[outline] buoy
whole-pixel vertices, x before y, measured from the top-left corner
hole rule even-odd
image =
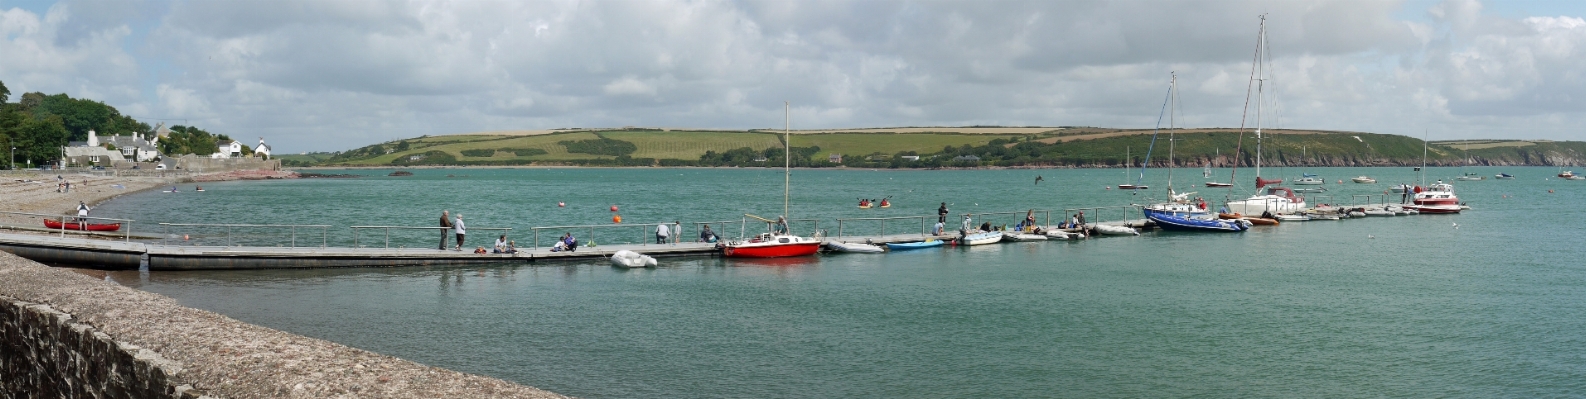
[[[621,224],[622,219],[620,215],[614,215],[612,219],[613,223],[617,224]]]
[[[565,202],[558,202],[558,207],[565,207]]]
[[[1554,193],[1554,190],[1550,189],[1547,191],[1550,193]]]
[[[616,205],[612,205],[610,208],[610,211],[615,212],[619,211],[618,210],[618,208]]]
[[[187,240],[189,240],[190,237],[189,236],[184,234],[184,241]]]

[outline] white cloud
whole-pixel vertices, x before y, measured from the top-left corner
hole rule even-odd
[[[1474,1],[1445,1],[1425,10],[1426,20],[1395,20],[1398,3],[1374,1],[1072,2],[728,1],[578,2],[419,2],[349,1],[80,3],[70,0],[40,15],[20,9],[0,10],[0,78],[15,92],[39,90],[91,97],[144,116],[190,118],[194,124],[239,137],[265,135],[286,152],[343,149],[394,138],[488,130],[627,125],[753,129],[781,124],[781,101],[793,102],[796,125],[804,128],[965,124],[1151,126],[1170,72],[1178,71],[1189,126],[1238,126],[1259,13],[1268,13],[1283,126],[1412,134],[1430,126],[1448,137],[1507,135],[1568,139],[1586,110],[1579,97],[1586,85],[1576,68],[1586,41],[1586,23],[1578,16],[1503,17]]]

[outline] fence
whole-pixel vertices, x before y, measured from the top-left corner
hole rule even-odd
[[[172,227],[189,227],[202,229],[217,228],[225,228],[223,239],[226,247],[236,246],[236,238],[233,234],[235,229],[290,229],[289,246],[296,249],[297,234],[298,228],[319,228],[321,232],[321,248],[328,247],[328,225],[272,225],[250,224],[197,224],[175,223],[159,223],[163,230],[162,244],[169,245],[169,240],[175,236],[169,232]],[[189,234],[183,234],[183,241],[192,241]],[[207,237],[201,236],[200,241],[194,243],[195,245],[202,243],[202,239]],[[243,238],[256,238],[251,235]],[[269,245],[256,245],[260,247]]]
[[[846,236],[848,232],[847,227],[855,222],[878,222],[879,229],[874,236],[885,236],[887,232],[887,222],[893,220],[918,220],[920,228],[918,232],[921,236],[929,235],[931,228],[927,223],[928,219],[937,217],[935,215],[927,216],[907,216],[893,217],[871,218],[842,218],[836,219],[837,225],[837,238],[841,238]],[[871,232],[863,226],[857,229],[862,232]],[[859,233],[863,235],[870,235],[872,234]],[[907,223],[912,226],[914,223]]]
[[[67,215],[57,215],[41,214],[21,212],[0,212],[0,214],[20,215],[34,217],[38,217],[42,220],[54,220],[60,223],[58,229],[63,239],[68,231],[82,231],[87,230],[88,225],[98,224],[90,221],[105,221],[123,224],[122,226],[117,226],[118,230],[124,232],[124,241],[130,241],[131,229],[134,220],[126,219],[79,216],[69,214]],[[67,221],[70,219],[75,219],[75,221]]]
[[[448,227],[441,227],[437,226],[431,227],[405,226],[350,226],[353,232],[353,246],[356,248],[362,248],[359,238],[361,229],[382,229],[384,232],[384,248],[390,248],[390,229],[405,230],[442,230],[443,238],[446,230],[452,230]],[[491,228],[471,227],[464,230],[471,231],[475,230],[482,231],[511,231],[511,228]],[[404,248],[406,246],[398,246]]]
[[[1086,223],[1099,223],[1115,221],[1123,222],[1129,220],[1129,214],[1140,215],[1136,213],[1137,209],[1134,205],[1128,205],[1124,206],[1093,207],[1065,209],[1064,220],[1069,220],[1078,212],[1087,212]],[[1117,215],[1118,219],[1111,219],[1111,215]]]

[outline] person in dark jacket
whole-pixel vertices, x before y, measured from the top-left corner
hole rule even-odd
[[[939,218],[939,222],[945,224],[945,218],[950,213],[945,202],[942,202],[938,210]]]
[[[443,210],[443,214],[440,218],[441,238],[438,250],[446,250],[446,245],[450,231],[449,231],[452,226],[451,220],[449,217],[449,210]]]

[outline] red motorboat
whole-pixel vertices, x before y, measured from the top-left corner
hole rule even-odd
[[[47,228],[52,229],[80,230],[87,231],[117,231],[121,227],[121,223],[99,224],[80,222],[68,222],[63,225],[62,221],[45,219],[44,224]]]
[[[749,240],[740,242],[729,242],[722,247],[723,256],[743,258],[770,258],[803,256],[814,255],[820,249],[821,241],[797,236],[781,234],[763,233]]]
[[[1414,188],[1415,194],[1413,204],[1405,208],[1415,209],[1424,214],[1450,214],[1459,213],[1462,209],[1451,185],[1439,181],[1424,189],[1419,187]]]

